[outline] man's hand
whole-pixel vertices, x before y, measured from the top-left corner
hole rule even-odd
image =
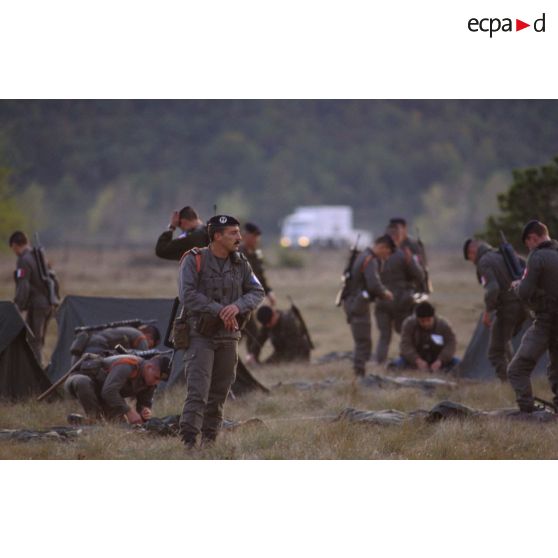
[[[180,221],[179,212],[177,211],[173,211],[171,214],[170,221],[170,225],[176,228],[177,227],[179,226]]]
[[[520,285],[521,281],[521,279],[519,279],[511,282],[510,286],[510,290],[514,290]]]
[[[382,298],[385,300],[389,301],[393,301],[394,300],[394,296],[392,292],[391,291],[386,289],[383,294]]]
[[[246,355],[245,362],[245,363],[249,365],[253,365],[258,364],[256,359],[254,355],[250,353]]]
[[[128,423],[133,424],[141,424],[143,421],[141,416],[134,409],[130,409],[125,415],[128,422]]]
[[[429,367],[428,363],[419,357],[418,356],[415,362],[415,363],[418,369],[424,371],[429,369]]]
[[[430,367],[433,372],[436,372],[440,370],[442,366],[442,363],[439,359],[432,363]]]
[[[492,323],[492,320],[489,312],[485,311],[483,314],[482,318],[482,322],[486,327],[490,327]]]
[[[221,309],[219,316],[226,324],[229,320],[230,321],[238,315],[240,311],[238,307],[234,304],[230,304]]]
[[[269,302],[272,307],[276,306],[277,302],[276,298],[273,292],[271,291],[269,292],[268,292],[266,296]]]
[[[140,414],[142,419],[145,421],[150,419],[151,417],[152,419],[152,413],[151,409],[147,407],[143,407],[141,410]]]

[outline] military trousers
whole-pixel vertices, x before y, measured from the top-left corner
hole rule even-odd
[[[520,330],[524,322],[528,317],[528,313],[525,307],[519,301],[504,305],[497,309],[491,325],[490,330],[488,353],[488,358],[495,370],[495,375],[502,380],[507,380],[507,370],[510,361],[513,355],[513,350],[511,340]]]
[[[366,362],[370,359],[372,350],[372,343],[371,332],[372,328],[370,310],[367,313],[354,316],[348,318],[354,342],[353,363],[353,368],[356,375],[361,376],[365,375],[365,370]]]
[[[194,443],[200,431],[204,440],[214,440],[222,426],[224,405],[235,378],[238,355],[238,341],[230,338],[209,338],[198,335],[192,335],[190,346],[184,355],[187,393],[180,421],[180,433],[185,443]]]
[[[47,327],[53,313],[51,307],[34,306],[30,306],[27,312],[26,321],[33,334],[33,338],[29,338],[29,342],[36,355],[40,363],[42,363],[42,350],[44,345]]]
[[[103,405],[100,396],[100,388],[92,378],[82,374],[72,374],[66,381],[64,385],[65,391],[72,397],[77,399],[83,408],[87,417],[95,419],[100,418],[104,415],[106,410]]]
[[[540,357],[548,350],[549,354],[549,362],[547,370],[548,377],[554,396],[554,401],[558,404],[558,316],[544,314],[537,316],[522,338],[521,343],[508,368],[508,378],[515,392],[517,402],[521,410],[526,411],[532,410],[533,404],[533,395],[530,377]]]
[[[414,306],[414,302],[411,294],[405,294],[393,301],[377,301],[375,309],[375,316],[377,325],[379,332],[379,338],[376,353],[376,359],[378,363],[383,363],[387,358],[392,337],[392,331],[395,330],[399,335],[401,332],[402,324],[405,319],[412,314]]]

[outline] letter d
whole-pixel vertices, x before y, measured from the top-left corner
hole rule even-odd
[[[545,32],[545,13],[543,13],[541,18],[534,21],[534,30],[537,32]],[[540,28],[539,29],[538,25],[540,21],[542,23],[542,27]]]

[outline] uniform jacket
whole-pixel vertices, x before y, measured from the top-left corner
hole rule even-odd
[[[273,328],[262,327],[258,336],[259,347],[255,347],[254,357],[258,357],[264,344],[269,338],[275,351],[267,361],[274,362],[284,362],[301,359],[308,359],[311,351],[307,337],[303,334],[303,330],[299,321],[291,309],[287,311],[279,311],[279,319]]]
[[[212,250],[208,247],[199,249],[201,256],[201,268],[199,274],[196,268],[196,255],[192,252],[188,253],[182,260],[179,270],[179,299],[185,310],[192,332],[195,333],[199,318],[205,313],[217,319],[222,308],[230,304],[235,304],[239,309],[241,314],[250,312],[258,306],[264,297],[264,289],[254,274],[250,265],[245,257],[238,252],[231,254],[224,262],[222,269],[217,257],[213,255]],[[240,339],[240,332],[227,332],[222,324],[217,337]]]
[[[98,385],[103,403],[110,409],[111,413],[123,415],[131,409],[124,399],[130,397],[136,399],[136,408],[139,413],[143,407],[151,408],[153,396],[156,386],[147,386],[140,371],[140,366],[143,362],[142,358],[129,355],[105,357],[99,361],[85,361],[78,373],[88,375]]]
[[[186,231],[178,237],[173,239],[173,231],[169,230],[162,233],[158,239],[155,251],[157,256],[164,259],[179,261],[184,253],[196,247],[206,247],[209,243],[209,238],[205,225],[201,225],[189,231]]]
[[[436,316],[433,329],[429,330],[425,330],[421,328],[415,316],[410,316],[403,321],[401,336],[400,353],[402,357],[410,363],[414,364],[418,356],[430,364],[439,358],[443,364],[447,364],[454,357],[456,349],[456,337],[449,323],[443,318]],[[441,339],[431,337],[434,335],[440,337]]]
[[[415,284],[419,284],[424,282],[424,273],[421,267],[414,257],[408,260],[402,250],[398,249],[385,261],[379,263],[379,273],[381,281],[387,288],[393,292],[396,298],[400,295],[406,292],[413,293]]]
[[[480,243],[478,248],[476,260],[477,275],[485,290],[485,294],[484,299],[486,311],[491,312],[506,304],[519,302],[517,296],[510,288],[512,278],[505,263],[504,258],[500,252],[494,249],[488,243]]]
[[[378,271],[378,260],[371,248],[366,248],[362,253],[357,256],[351,270],[351,277],[347,286],[348,293],[344,301],[344,308],[348,316],[356,316],[369,312],[369,306],[370,302],[377,298],[382,298],[386,289],[380,278]]]
[[[40,308],[49,308],[50,306],[48,295],[48,290],[45,284],[41,281],[38,267],[31,249],[27,249],[17,257],[17,268],[14,274],[16,285],[16,289],[14,302],[21,311],[29,310],[31,307]]]
[[[248,251],[243,245],[240,251],[244,254],[251,266],[253,271],[264,289],[266,296],[272,289],[269,285],[265,276],[264,263],[262,252],[258,249],[254,251]]]
[[[558,311],[558,242],[554,239],[541,244],[530,253],[522,280],[516,288],[516,292],[520,299],[524,301],[534,302],[534,307],[535,311],[544,311],[552,306],[554,312]]]

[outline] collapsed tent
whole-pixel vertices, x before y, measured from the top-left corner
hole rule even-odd
[[[71,356],[70,348],[74,338],[74,329],[79,326],[90,325],[98,325],[110,322],[135,319],[150,320],[156,320],[155,325],[159,328],[161,335],[165,335],[173,304],[173,299],[135,299],[106,297],[66,296],[57,313],[58,333],[58,341],[47,371],[49,378],[54,382],[66,373],[70,367]],[[237,379],[232,389],[235,395],[240,395],[256,389],[267,391],[252,375],[248,369],[239,361],[237,369]],[[173,361],[173,368],[168,382],[160,383],[159,390],[184,381],[183,351],[177,351]],[[161,350],[169,350],[161,343],[157,348]]]
[[[14,401],[24,399],[33,395],[37,395],[49,388],[51,384],[40,365],[27,339],[28,328],[16,306],[12,302],[0,301],[0,398]]]
[[[461,362],[456,368],[456,374],[461,377],[485,380],[490,380],[495,379],[495,375],[494,368],[488,360],[489,330],[482,322],[482,313]],[[538,362],[533,374],[545,374],[548,362],[548,352]],[[515,352],[518,348],[523,335],[532,322],[527,321],[519,333],[513,338],[512,343]]]

